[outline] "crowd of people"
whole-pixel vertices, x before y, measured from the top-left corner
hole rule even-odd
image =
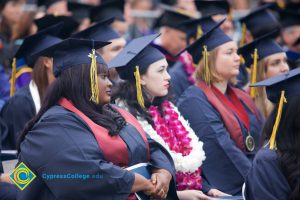
[[[152,199],[189,200],[239,199],[252,200],[300,200],[300,0],[254,1],[240,0],[59,0],[0,0],[0,140],[0,200],[30,199],[137,199],[140,193]],[[16,150],[17,165],[24,164],[36,175],[24,189],[18,188],[9,171],[3,171],[2,161],[9,159],[5,155],[5,150]],[[147,163],[148,178],[127,168]],[[95,178],[58,178],[67,174],[84,174]],[[26,172],[18,175],[25,180],[30,177]],[[47,178],[47,174],[58,175],[53,179]]]

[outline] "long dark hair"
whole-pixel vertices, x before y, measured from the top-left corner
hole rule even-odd
[[[300,175],[300,103],[300,97],[293,97],[288,99],[288,103],[284,105],[282,112],[281,120],[277,132],[276,139],[277,149],[278,149],[277,153],[279,157],[279,161],[281,169],[289,184],[291,188],[292,192],[290,195],[290,200],[296,200],[300,199],[300,183],[299,179]],[[264,129],[264,132],[266,139],[269,139],[271,135],[274,123],[275,123],[278,107],[277,105],[266,122]]]
[[[154,123],[151,116],[148,112],[148,108],[152,105],[157,106],[160,113],[163,117],[162,104],[165,100],[174,101],[174,97],[170,94],[172,94],[171,90],[169,90],[168,95],[161,97],[155,97],[152,103],[142,86],[142,92],[146,109],[142,108],[139,104],[137,100],[136,88],[136,84],[135,79],[131,79],[120,83],[117,88],[115,93],[113,95],[113,100],[120,99],[120,100],[125,101],[128,106],[129,112],[134,116],[143,118],[154,127]],[[147,73],[148,68],[147,68],[140,71],[140,75],[143,75]]]
[[[20,147],[20,143],[24,140],[27,133],[31,130],[35,123],[37,123],[41,117],[48,109],[57,104],[60,98],[64,97],[72,102],[77,109],[78,109],[93,121],[93,122],[106,128],[111,136],[117,135],[122,128],[126,125],[124,118],[114,109],[108,104],[103,106],[104,105],[97,105],[90,101],[91,94],[90,79],[90,64],[85,64],[81,65],[73,66],[61,72],[61,75],[50,85],[43,101],[42,106],[40,110],[36,116],[27,124],[20,138],[18,147]],[[98,73],[102,73],[104,69],[108,74],[107,68],[105,65],[98,64]]]

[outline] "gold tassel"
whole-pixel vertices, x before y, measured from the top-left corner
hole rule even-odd
[[[272,134],[270,138],[270,145],[269,149],[276,149],[276,137],[277,131],[280,121],[283,107],[283,103],[287,103],[287,101],[284,95],[285,91],[281,91],[281,95],[279,104],[278,109],[278,110],[275,123],[273,127]]]
[[[242,23],[241,36],[240,42],[239,45],[241,48],[245,43],[246,32],[247,28],[246,30],[246,24],[244,23]]]
[[[210,72],[208,64],[208,55],[209,55],[207,50],[207,46],[205,44],[203,47],[202,55],[204,59],[204,80],[208,86],[209,84],[210,86]]]
[[[197,29],[196,39],[200,38],[203,34],[203,31],[200,25],[199,26],[198,24]]]
[[[12,67],[11,81],[10,96],[13,96],[15,92],[15,88],[16,74],[16,58],[13,58]]]
[[[95,54],[95,49],[92,49],[92,55],[91,53],[87,56],[91,58],[90,76],[91,84],[91,96],[90,100],[97,104],[99,104],[99,90],[98,86],[97,67],[96,58],[97,56]]]
[[[136,88],[137,96],[137,100],[139,104],[142,108],[145,108],[143,94],[142,95],[142,90],[140,81],[140,77],[139,66],[136,66],[136,72],[135,70],[134,74],[136,81]]]
[[[252,71],[251,84],[255,84],[256,83],[257,71],[257,65],[258,57],[257,48],[254,49],[253,62]],[[257,88],[255,87],[251,87],[250,91],[250,95],[253,99],[254,98],[258,95]]]
[[[285,6],[285,4],[284,0],[277,0],[276,3],[278,7],[282,10],[284,10]]]
[[[240,60],[241,64],[245,64],[245,60],[243,56],[241,54],[240,56]]]

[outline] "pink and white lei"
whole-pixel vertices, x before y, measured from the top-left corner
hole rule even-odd
[[[177,190],[194,189],[202,190],[201,167],[202,164],[205,159],[205,154],[203,150],[203,144],[198,138],[194,132],[190,127],[188,123],[180,114],[177,108],[169,101],[165,101],[162,106],[164,114],[162,118],[156,106],[151,106],[149,109],[149,113],[150,113],[155,124],[155,129],[144,119],[138,117],[138,121],[144,129],[147,134],[154,140],[162,145],[169,152],[173,159],[175,166],[176,172]],[[120,106],[126,109],[127,107],[124,102],[120,101],[115,102]]]
[[[194,67],[192,56],[186,51],[181,54],[180,55],[179,59],[182,64],[183,64],[183,68],[185,72],[187,75],[188,79],[190,82],[190,83],[194,84],[195,82],[194,77],[193,79],[193,75],[195,70],[195,65]]]

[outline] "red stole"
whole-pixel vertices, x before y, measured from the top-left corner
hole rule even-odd
[[[95,123],[74,106],[72,103],[65,98],[61,98],[59,101],[59,105],[72,112],[77,114],[90,128],[97,142],[99,147],[103,153],[106,160],[112,163],[121,167],[125,167],[128,166],[128,154],[127,145],[119,135],[113,136],[109,136],[108,130]],[[115,107],[119,113],[123,116],[127,123],[131,124],[136,128],[143,139],[147,147],[148,155],[148,160],[150,157],[149,146],[146,135],[143,129],[135,118],[129,113],[119,108]]]
[[[220,114],[225,126],[228,131],[230,135],[230,136],[235,143],[238,148],[244,151],[245,151],[245,145],[241,127],[238,120],[232,111],[225,105],[222,102],[215,94],[209,86],[202,81],[201,81],[197,83],[197,85],[205,94],[207,98],[210,103],[218,112]],[[249,95],[241,90],[235,88],[231,88],[231,89],[235,94],[238,98],[244,102],[251,112],[255,114],[258,120],[260,120],[257,108],[252,100]]]

